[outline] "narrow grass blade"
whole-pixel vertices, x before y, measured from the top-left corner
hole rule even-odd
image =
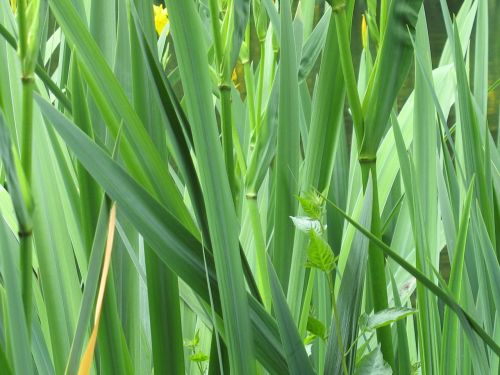
[[[93,330],[88,343],[84,354],[82,358],[78,372],[78,375],[89,375],[90,369],[92,363],[97,336],[99,329],[100,320],[104,295],[112,254],[116,219],[116,205],[113,205],[110,211],[107,237],[106,248],[104,254],[104,259],[102,267],[102,271],[96,305]]]
[[[346,356],[345,360],[349,371],[352,372],[355,367],[356,351],[355,345],[347,355],[346,353],[356,340],[358,335],[358,319],[361,309],[368,255],[369,240],[360,233],[357,233],[352,245],[339,289],[339,293],[337,299],[337,308],[339,316],[336,318],[332,317],[328,339],[325,368],[325,374],[338,374],[342,373],[342,362]],[[360,224],[367,228],[371,226],[373,192],[371,180],[369,178],[360,219]],[[338,342],[338,335],[341,336],[344,347],[339,347]],[[340,322],[340,327],[337,327],[336,321]]]
[[[314,374],[302,341],[295,324],[288,306],[278,278],[268,257],[268,265],[272,295],[273,295],[274,306],[281,338],[290,371],[290,374],[303,375]]]
[[[230,64],[230,68],[234,67],[239,54],[241,45],[244,38],[246,28],[249,21],[250,15],[250,0],[233,0],[234,14],[234,31],[232,35],[232,44]]]
[[[313,69],[314,66],[325,45],[327,34],[328,36],[328,26],[331,19],[331,9],[329,9],[323,14],[321,19],[316,26],[313,31],[306,40],[302,49],[302,55],[298,72],[299,82],[301,82],[306,79]]]
[[[279,108],[277,136],[276,161],[275,206],[273,252],[273,263],[282,286],[287,289],[291,261],[290,250],[293,246],[293,234],[295,230],[289,217],[295,215],[297,206],[296,196],[298,192],[299,153],[297,151],[300,145],[299,122],[299,101],[295,39],[292,24],[291,6],[289,1],[283,1],[280,5],[281,27],[282,25],[281,36],[280,85]]]
[[[17,252],[18,248],[13,246],[8,243],[6,225],[2,217],[0,220],[0,240],[1,254],[4,272],[3,276],[6,292],[8,322],[9,332],[9,344],[11,356],[11,367],[15,373],[24,374],[28,374],[32,373],[32,363],[27,328],[21,296],[20,275],[13,256],[14,252]]]
[[[94,232],[99,212],[100,200],[99,187],[83,167],[84,166],[78,165],[78,174],[80,194],[81,225],[86,248],[88,254],[92,246]],[[70,74],[70,79],[72,90],[72,105],[74,109],[73,114],[74,123],[81,128],[89,137],[93,139],[93,132],[92,125],[90,121],[90,115],[86,101],[86,97],[75,55]]]
[[[80,363],[81,351],[83,347],[88,325],[90,321],[91,311],[97,290],[102,261],[106,243],[106,224],[109,220],[108,216],[109,210],[105,200],[103,202],[100,211],[89,262],[88,272],[85,279],[85,286],[81,303],[77,326],[74,335],[66,367],[65,374],[76,374]]]
[[[464,257],[470,217],[470,212],[474,183],[472,182],[468,190],[463,209],[458,230],[458,236],[454,251],[453,262],[450,276],[449,287],[455,298],[459,301],[461,300],[462,281],[464,269]],[[446,308],[444,313],[443,330],[443,339],[441,345],[441,371],[444,373],[455,373],[457,370],[459,340],[458,339],[458,320],[456,316],[452,315],[450,309]]]

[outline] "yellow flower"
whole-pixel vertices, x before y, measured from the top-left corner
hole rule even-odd
[[[239,91],[240,89],[239,75],[238,74],[237,68],[236,66],[233,70],[231,77],[231,79],[233,83],[234,84],[236,89]]]
[[[160,35],[169,22],[168,13],[167,9],[162,6],[164,5],[160,4],[159,6],[153,5],[154,15],[154,19],[156,32]]]
[[[364,49],[366,49],[368,44],[368,32],[366,20],[364,15],[362,15],[361,28],[362,44]]]

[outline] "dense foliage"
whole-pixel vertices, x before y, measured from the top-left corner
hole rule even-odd
[[[488,125],[488,98],[499,86],[488,74],[489,13],[499,10],[492,0],[464,0],[457,14],[451,15],[445,0],[439,1],[447,38],[438,60],[433,60],[423,0],[280,0],[167,0],[163,3],[139,0],[0,0],[0,374],[9,374],[365,374],[498,374],[500,353],[500,148]],[[362,55],[353,52],[358,44]]]

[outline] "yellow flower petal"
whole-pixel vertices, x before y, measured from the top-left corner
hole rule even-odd
[[[364,15],[362,15],[361,28],[362,44],[364,46],[362,47],[366,49],[368,44],[368,32],[366,20]]]
[[[240,83],[238,81],[238,74],[236,68],[234,68],[231,77],[231,79],[234,84],[236,89],[238,89],[240,85]]]
[[[154,16],[155,28],[158,35],[160,35],[168,23],[169,21],[168,16],[168,12],[166,8],[165,9],[161,3],[160,5],[156,6],[157,5],[153,5]]]

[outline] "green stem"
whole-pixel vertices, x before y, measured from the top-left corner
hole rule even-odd
[[[26,64],[28,43],[27,38],[26,7],[25,1],[21,0],[17,4],[19,37],[19,53],[22,70],[22,128],[21,151],[21,162],[27,181],[31,186],[32,176],[32,143],[33,93],[34,83],[33,72],[27,70]],[[21,280],[22,296],[28,333],[31,339],[32,294],[32,229],[30,224],[26,222],[19,222],[19,230],[21,257]]]
[[[378,247],[374,242],[370,242],[369,246],[368,261],[372,297],[375,313],[388,308],[387,284],[385,274],[385,261],[383,253],[379,251]],[[376,167],[376,162],[373,158],[372,162],[360,164],[365,176],[371,173],[372,177],[373,191],[372,214],[371,231],[377,238],[381,238],[380,231],[380,219],[379,206],[378,189]],[[391,330],[390,326],[386,326],[377,329],[377,339],[381,346],[381,350],[384,358],[394,370],[395,367],[393,351]]]
[[[26,9],[27,5],[25,0],[20,0],[17,4],[18,31],[19,33],[19,52],[22,64],[25,56],[26,56],[27,46],[27,40]]]
[[[32,160],[32,130],[33,108],[33,97],[32,97],[34,85],[33,77],[29,75],[23,75],[22,80],[22,126],[21,161],[26,178],[29,183],[31,182]]]
[[[211,24],[214,41],[215,57],[218,69],[220,98],[221,106],[221,118],[222,140],[224,159],[227,173],[234,201],[236,195],[236,187],[234,163],[233,151],[232,128],[231,93],[231,73],[228,59],[223,49],[219,18],[219,9],[217,0],[210,0],[209,6],[211,17]]]
[[[305,336],[307,327],[307,323],[309,315],[313,289],[314,287],[314,283],[316,271],[314,268],[311,268],[310,271],[303,303],[302,310],[299,322],[299,334],[303,337]]]
[[[355,129],[358,149],[361,149],[361,142],[363,138],[363,117],[361,104],[357,88],[350,46],[350,37],[346,18],[345,3],[338,2],[340,3],[334,5],[335,21],[337,32],[341,64],[346,86],[346,90]]]
[[[257,278],[259,283],[259,287],[266,310],[270,313],[271,305],[271,290],[267,265],[266,245],[263,233],[260,214],[258,210],[257,197],[256,193],[246,193],[247,200],[252,229],[253,231],[257,263]]]
[[[32,77],[22,77],[22,125],[21,162],[23,170],[29,185],[31,185],[32,177],[32,128],[33,106],[33,100],[32,95],[34,83]],[[19,231],[21,258],[22,296],[25,313],[26,322],[28,327],[28,334],[31,335],[32,296],[32,229],[30,224],[19,222]]]

